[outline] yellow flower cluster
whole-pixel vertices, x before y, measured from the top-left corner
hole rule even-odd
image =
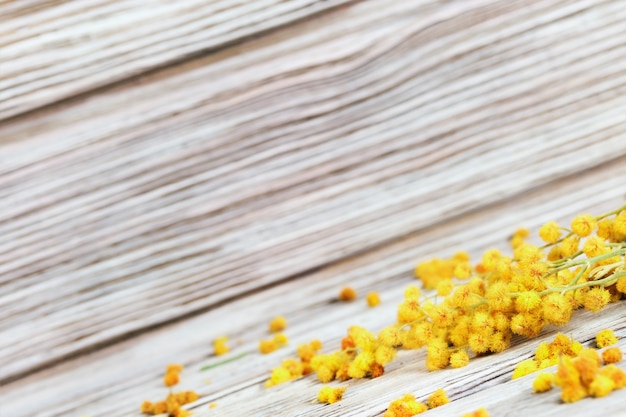
[[[273,369],[270,378],[266,381],[265,386],[270,387],[299,378],[313,372],[313,371],[310,361],[316,356],[318,351],[322,348],[322,343],[316,339],[307,344],[302,344],[298,346],[297,351],[299,358],[289,358],[284,360],[280,366]]]
[[[170,417],[187,417],[191,415],[190,411],[180,408],[184,405],[196,401],[199,397],[197,393],[193,391],[183,391],[176,393],[171,392],[164,401],[160,401],[153,403],[149,401],[144,401],[141,406],[141,412],[145,414],[155,415],[167,413]],[[164,378],[165,385],[169,387],[176,385],[179,381],[179,374],[183,371],[183,366],[178,364],[172,364],[167,366]]]
[[[589,396],[596,397],[602,397],[608,395],[613,391],[626,387],[626,372],[613,364],[607,364],[601,367],[602,361],[597,351],[593,349],[585,349],[575,358],[564,357],[560,359],[556,373],[554,376],[554,384],[562,388],[561,398],[565,403],[575,402]],[[544,391],[549,389],[538,390],[535,386],[536,391]],[[536,380],[540,378],[547,378],[539,375]]]
[[[539,229],[539,236],[546,244],[539,247],[528,242],[529,230],[518,229],[510,239],[511,255],[507,255],[497,249],[486,250],[478,263],[471,263],[469,253],[459,252],[448,259],[435,259],[418,264],[414,272],[424,288],[437,293],[424,295],[418,286],[410,286],[405,290],[403,300],[398,306],[396,323],[382,329],[377,336],[360,326],[351,326],[338,351],[322,354],[311,344],[298,347],[299,359],[286,359],[280,367],[274,369],[265,386],[272,386],[315,372],[321,382],[380,376],[384,373],[386,365],[394,359],[398,349],[426,349],[426,367],[430,370],[465,367],[472,356],[501,352],[509,347],[513,336],[535,337],[548,325],[560,326],[569,322],[575,309],[583,308],[595,313],[602,310],[607,304],[625,298],[626,292],[626,206],[600,216],[585,214],[575,217],[568,230],[555,222],[548,222]],[[621,350],[609,348],[602,354],[607,365],[601,369],[599,361],[592,376],[578,369],[599,353],[592,349],[583,349],[582,345],[559,333],[551,343],[543,342],[537,348],[534,358],[520,362],[513,374],[514,379],[557,364],[568,373],[572,367],[582,376],[578,384],[584,388],[585,395],[602,396],[607,390],[607,378],[613,381],[610,391],[621,386],[621,374],[613,364],[621,359]],[[385,417],[411,416],[447,402],[447,395],[439,393],[424,405],[408,394],[392,402]],[[555,384],[564,387],[564,397],[571,401],[583,390],[570,387],[570,380],[559,374],[542,373],[533,385],[537,392],[547,391]],[[339,296],[339,300],[350,301],[356,299],[356,292],[350,287],[344,287]],[[598,346],[605,346],[615,339],[611,331],[598,334]],[[373,307],[379,303],[378,293],[370,293],[365,299]],[[330,400],[332,387],[324,387],[319,397]],[[488,416],[487,410],[479,409],[468,416]]]
[[[519,362],[512,375],[512,379],[516,379],[534,372],[557,364],[561,356],[573,358],[577,356],[583,349],[582,344],[571,339],[562,333],[558,333],[555,337],[553,341],[549,343],[543,342],[539,344],[535,352],[536,357]]]
[[[282,347],[286,346],[288,343],[288,337],[283,333],[278,333],[286,328],[287,324],[285,317],[281,316],[277,316],[270,321],[268,328],[270,333],[275,333],[273,338],[265,340],[260,340],[258,348],[260,353],[265,354],[273,352]]]
[[[322,403],[326,403],[331,404],[337,402],[341,400],[346,389],[345,387],[341,387],[335,388],[328,386],[323,386],[320,390],[318,394],[318,401]]]
[[[358,326],[351,326],[348,331],[348,335],[342,341],[342,350],[331,353],[315,356],[311,361],[312,368],[316,373],[319,380],[326,383],[334,379],[345,380],[352,378],[363,378],[367,376],[374,378],[380,376],[384,373],[384,366],[394,359],[396,354],[396,348],[401,344],[400,333],[398,329],[392,326],[383,329],[377,337],[366,329]]]
[[[438,389],[429,396],[425,404],[416,400],[415,396],[411,394],[407,394],[402,397],[392,401],[384,414],[384,417],[410,417],[440,406],[449,403],[449,400],[447,395],[443,389]]]
[[[553,384],[562,387],[561,397],[564,402],[574,402],[588,396],[601,397],[626,386],[626,373],[614,365],[622,359],[622,351],[616,347],[609,348],[604,351],[601,358],[597,350],[590,348],[584,348],[577,342],[567,344],[567,338],[559,334],[551,344],[540,344],[537,350],[534,363],[527,361],[519,362],[516,372],[526,374],[532,372],[540,367],[550,366],[550,362],[555,362],[553,354],[548,359],[540,360],[539,355],[550,350],[554,352],[559,349],[557,361],[558,366],[556,374],[545,372],[538,375],[533,382],[533,388],[535,392],[544,392],[552,389]],[[597,345],[603,347],[618,342],[611,330],[603,330],[596,335]],[[603,361],[605,366],[601,367]]]
[[[282,347],[286,346],[288,343],[288,337],[283,333],[276,333],[272,339],[261,340],[259,343],[259,352],[263,354],[267,354],[273,352]]]
[[[547,244],[541,247],[527,243],[528,230],[519,229],[510,240],[513,256],[507,256],[496,249],[487,250],[478,264],[472,266],[468,253],[460,252],[449,259],[435,259],[421,263],[415,268],[415,273],[426,289],[434,289],[444,300],[436,303],[421,296],[419,288],[411,286],[405,293],[405,298],[398,308],[398,325],[402,329],[403,339],[402,347],[406,349],[426,348],[427,354],[426,366],[431,370],[465,366],[472,354],[497,353],[508,348],[513,334],[529,337],[536,337],[546,325],[563,325],[569,322],[574,310],[582,308],[595,312],[602,310],[608,303],[617,301],[626,295],[626,276],[624,256],[626,252],[626,211],[624,207],[596,218],[587,214],[578,216],[571,222],[571,230],[562,228],[555,222],[548,222],[540,228],[539,235]],[[555,364],[556,355],[544,357],[547,363]]]

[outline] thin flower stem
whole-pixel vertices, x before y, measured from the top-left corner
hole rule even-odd
[[[596,217],[597,222],[598,221],[603,219],[612,215],[615,215],[626,209],[626,205],[623,206],[613,211],[612,211]]]
[[[238,355],[219,362],[213,363],[215,364],[206,365],[200,368],[200,371],[204,371],[210,369],[218,367],[225,364],[233,362],[240,359],[244,357],[249,353],[245,352]]]

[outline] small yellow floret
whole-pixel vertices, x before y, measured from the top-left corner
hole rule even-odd
[[[573,219],[571,224],[572,230],[575,234],[581,237],[589,236],[596,226],[596,220],[592,215],[588,214],[584,214],[578,216]]]
[[[274,341],[278,347],[282,347],[287,345],[288,343],[288,337],[283,333],[277,333],[274,337]]]
[[[622,351],[617,347],[612,347],[607,349],[602,352],[602,357],[604,364],[609,364],[616,363],[621,361],[623,356]]]
[[[383,416],[386,417],[410,417],[424,412],[428,410],[428,407],[424,404],[416,401],[414,396],[410,394],[406,394],[406,395],[391,402],[387,410]]]
[[[438,407],[449,403],[449,399],[446,393],[443,389],[439,389],[434,392],[428,397],[427,404],[430,409]]]
[[[228,340],[228,337],[224,336],[223,336],[216,338],[213,344],[214,350],[214,354],[218,356],[226,353],[230,350],[227,344]]]
[[[265,354],[271,353],[272,352],[278,349],[278,345],[275,340],[271,339],[272,340],[261,340],[259,343],[259,349],[260,353]]]
[[[533,359],[528,359],[518,363],[518,364],[512,375],[512,379],[516,379],[530,374],[538,370],[537,362]]]
[[[613,230],[618,234],[622,235],[626,235],[626,210],[623,210],[614,218],[613,223]]]
[[[532,312],[541,305],[541,298],[536,291],[526,291],[519,294],[515,301],[515,306],[517,311],[523,313]]]
[[[270,378],[266,381],[265,386],[269,388],[270,387],[284,383],[289,381],[293,379],[291,374],[287,368],[281,367],[273,368]]]
[[[337,402],[341,400],[346,389],[345,387],[334,388],[329,386],[323,386],[318,393],[318,398],[319,402],[331,404]]]
[[[539,231],[539,237],[547,243],[554,243],[558,241],[561,235],[561,231],[558,223],[554,221],[550,221],[542,226]]]
[[[375,307],[379,305],[381,301],[378,293],[371,291],[373,292],[369,292],[366,296],[366,301],[369,307]]]
[[[165,386],[170,387],[175,385],[179,383],[179,374],[176,372],[167,372],[164,377],[164,382]]]
[[[610,364],[600,368],[599,374],[609,377],[615,384],[615,389],[620,389],[626,387],[626,372],[622,369],[613,364]]]
[[[277,316],[270,321],[269,326],[269,331],[272,333],[279,332],[285,329],[287,325],[287,322],[284,316]]]
[[[357,294],[356,291],[351,287],[347,286],[342,288],[339,294],[339,300],[342,301],[347,302],[355,300],[357,298]]]
[[[536,377],[533,382],[533,387],[534,391],[538,393],[547,391],[552,389],[552,385],[554,378],[553,374],[549,373],[543,372]]]
[[[608,329],[601,330],[596,336],[596,343],[598,348],[603,348],[617,343],[617,338],[612,330]]]
[[[589,393],[594,397],[603,397],[611,393],[615,388],[615,384],[613,380],[605,375],[599,374],[594,378],[589,387]]]
[[[449,360],[451,368],[460,368],[466,366],[469,362],[469,357],[468,353],[464,350],[461,349],[452,353],[450,356],[450,360]]]
[[[609,291],[604,288],[598,287],[592,288],[584,294],[583,303],[584,308],[592,312],[596,312],[600,311],[609,303],[611,295]]]
[[[141,409],[141,413],[148,414],[153,414],[154,406],[150,401],[144,401],[141,406],[140,411]]]

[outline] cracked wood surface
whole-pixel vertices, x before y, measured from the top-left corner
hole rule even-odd
[[[163,396],[159,374],[168,362],[184,362],[183,384],[204,395],[192,408],[200,415],[380,415],[388,401],[409,391],[424,396],[435,385],[448,388],[454,403],[432,413],[460,413],[484,404],[498,415],[522,415],[516,400],[544,415],[587,415],[595,400],[575,408],[559,405],[553,396],[531,396],[528,381],[509,381],[512,366],[539,342],[519,340],[509,352],[479,359],[463,370],[426,373],[421,352],[402,354],[381,379],[351,383],[344,402],[325,407],[310,404],[318,387],[310,378],[266,391],[261,386],[270,369],[292,353],[294,344],[319,336],[331,350],[351,323],[378,328],[393,321],[395,306],[417,260],[466,248],[476,255],[491,245],[503,247],[506,236],[518,225],[535,226],[554,218],[565,221],[579,211],[600,212],[621,205],[626,194],[626,6],[620,1],[268,1],[158,2],[152,8],[133,2],[12,2],[0,4],[0,244],[0,416],[134,416],[142,399]],[[626,336],[621,305],[599,315],[580,313],[564,330],[587,341],[604,325]],[[273,314],[287,314],[292,346],[265,357],[253,352]],[[210,340],[224,333],[239,341],[231,355],[251,351],[247,357],[204,374],[197,369],[210,361]],[[383,306],[369,311],[362,302],[346,305],[330,303],[341,285],[354,284],[361,294],[376,288],[383,295]],[[601,400],[608,408],[620,405],[614,396]],[[221,405],[212,411],[205,406],[213,400]]]

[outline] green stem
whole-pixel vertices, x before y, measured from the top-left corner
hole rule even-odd
[[[200,368],[200,371],[204,371],[210,369],[215,368],[220,366],[240,359],[244,357],[249,353],[245,352],[238,355],[213,364],[207,365],[204,366]]]
[[[626,210],[626,205],[625,205],[621,207],[608,213],[606,213],[602,215],[596,217],[596,221],[602,220],[603,219],[609,216],[617,214],[624,210]]]
[[[572,291],[583,288],[593,286],[601,286],[603,287],[611,285],[616,282],[620,278],[626,276],[626,272],[620,272],[611,275],[602,279],[594,281],[589,281],[576,285],[564,287],[555,287],[547,289],[538,293],[539,297],[553,292],[565,292]]]

